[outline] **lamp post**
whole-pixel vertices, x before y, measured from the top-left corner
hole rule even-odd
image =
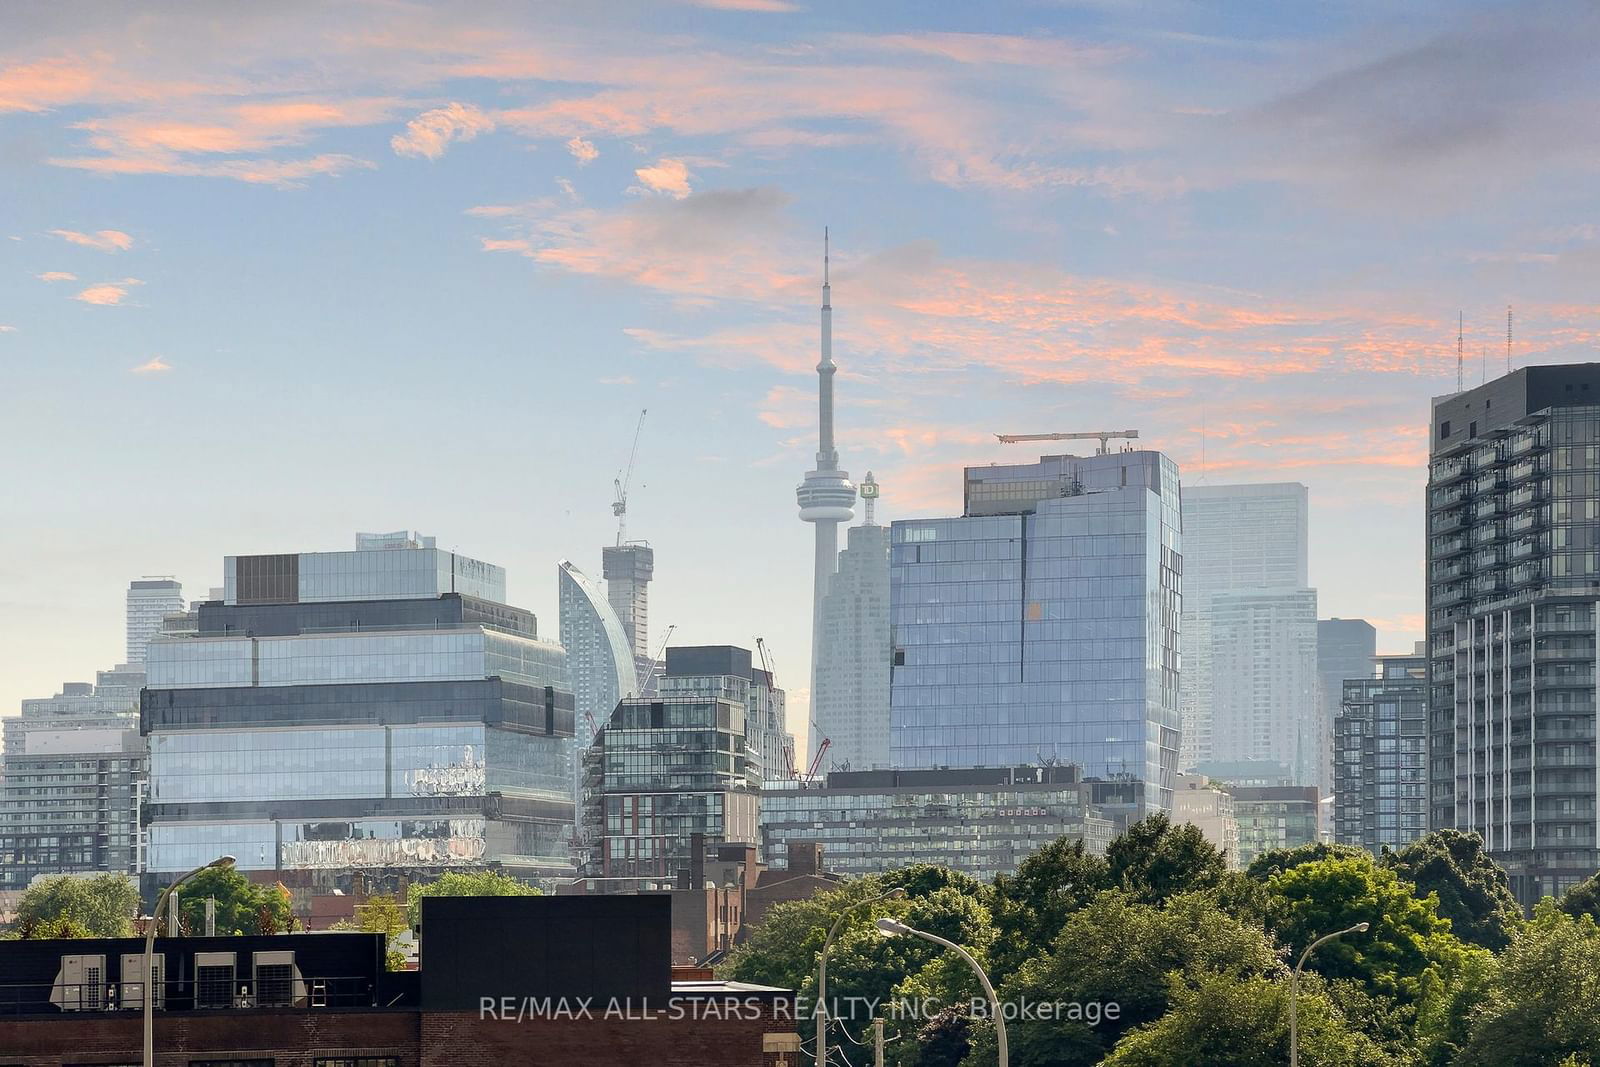
[[[1300,956],[1291,978],[1291,994],[1289,1011],[1290,1021],[1290,1067],[1298,1067],[1298,1018],[1297,1005],[1299,976],[1306,960],[1315,949],[1326,942],[1347,934],[1364,932],[1369,929],[1369,923],[1363,921],[1349,928],[1325,935],[1311,943]]]
[[[155,992],[152,972],[154,940],[161,916],[162,908],[177,887],[187,880],[203,871],[214,868],[231,868],[235,862],[234,856],[225,855],[183,875],[165,888],[158,896],[146,934],[143,967],[143,1067],[154,1067],[153,1014],[153,1003]]]
[[[897,899],[906,896],[904,888],[896,887],[881,895],[859,901],[845,909],[836,919],[829,930],[819,956],[818,975],[816,1058],[816,1067],[826,1067],[827,1059],[826,1025],[827,1021],[826,978],[826,965],[828,953],[840,927],[846,918],[860,908],[889,899]]]
[[[989,1000],[994,1016],[997,1040],[999,1067],[1009,1067],[1008,1043],[1003,1010],[996,993],[987,975],[972,955],[960,945],[931,933],[913,928],[890,918],[881,918],[875,925],[884,936],[911,935],[953,950],[961,956],[977,975]]]

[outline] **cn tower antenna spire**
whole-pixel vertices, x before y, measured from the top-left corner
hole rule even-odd
[[[818,446],[815,469],[807,472],[796,493],[800,520],[814,525],[815,541],[813,596],[812,693],[820,692],[824,687],[818,681],[827,675],[827,665],[819,662],[822,607],[838,565],[838,526],[851,520],[857,493],[848,473],[840,468],[834,429],[834,381],[837,369],[832,357],[831,248],[829,228],[824,228],[824,268],[820,314],[819,359],[816,368],[818,379]],[[810,742],[814,753],[821,739],[813,735]]]

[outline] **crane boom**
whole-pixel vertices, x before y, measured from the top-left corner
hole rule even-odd
[[[1138,439],[1140,435],[1137,429],[1068,433],[1012,434],[995,434],[1000,443],[1018,443],[1038,441],[1095,440],[1100,442],[1099,454],[1103,455],[1108,453],[1108,443],[1111,438]]]
[[[650,667],[645,676],[639,685],[639,691],[637,695],[644,696],[653,680],[658,669],[664,658],[667,646],[676,627],[674,623],[667,627],[660,644],[658,653],[651,661]]]
[[[625,541],[625,533],[627,497],[637,453],[638,444],[647,409],[642,409],[637,423],[627,466],[624,471],[620,471],[614,481],[614,499],[612,505],[613,513],[618,522],[617,545],[621,546]]]

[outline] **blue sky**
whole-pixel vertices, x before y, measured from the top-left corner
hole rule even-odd
[[[139,574],[176,574],[193,593],[219,582],[223,554],[346,548],[355,530],[415,528],[510,569],[512,596],[555,634],[555,561],[569,557],[593,573],[613,527],[608,503],[640,409],[648,406],[629,528],[658,549],[652,624],[686,643],[768,641],[800,708],[808,659],[809,530],[795,518],[793,490],[814,452],[813,368],[821,227],[833,230],[841,450],[846,468],[879,476],[887,518],[956,512],[962,464],[1021,458],[991,434],[1136,426],[1195,482],[1301,480],[1312,490],[1312,571],[1324,614],[1373,618],[1394,651],[1421,635],[1421,496],[1428,397],[1454,385],[1456,312],[1466,313],[1469,380],[1504,365],[1505,306],[1516,305],[1518,362],[1589,360],[1595,342],[1600,18],[1589,5],[1068,3],[953,5],[723,1],[555,5],[12,5],[0,17],[0,423],[8,459],[0,525],[0,711],[120,659],[124,583]]]

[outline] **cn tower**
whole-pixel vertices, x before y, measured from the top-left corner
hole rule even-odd
[[[839,525],[852,519],[856,490],[846,471],[841,470],[834,439],[833,382],[836,369],[832,356],[832,315],[829,267],[828,235],[825,228],[824,261],[820,331],[820,360],[817,366],[819,385],[819,435],[815,469],[808,472],[796,492],[801,520],[815,525],[815,544],[812,661],[812,693],[817,692],[816,680],[820,667],[817,657],[821,605],[837,566]],[[820,739],[812,737],[809,745],[814,750]]]

